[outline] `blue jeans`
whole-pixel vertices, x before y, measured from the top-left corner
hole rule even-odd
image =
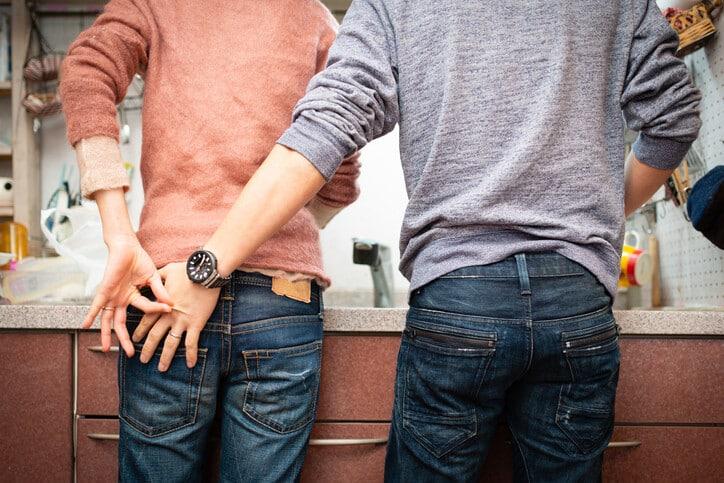
[[[186,367],[183,340],[168,371],[162,374],[157,369],[160,347],[149,364],[142,364],[137,356],[129,359],[122,354],[119,360],[120,419],[119,476],[121,482],[185,482],[201,481],[210,430],[218,408],[221,432],[220,480],[239,482],[293,481],[299,478],[316,410],[319,385],[323,326],[320,288],[313,284],[311,303],[304,303],[274,294],[271,290],[271,279],[263,275],[235,272],[229,285],[223,288],[217,306],[200,337],[198,363],[192,370]],[[129,312],[129,332],[134,330],[142,314],[133,308]]]
[[[392,426],[386,461],[385,480],[391,482],[477,481],[496,427],[505,418],[514,438],[514,477],[515,481],[556,482],[588,482],[600,480],[602,454],[612,433],[619,364],[618,330],[611,311],[611,298],[594,276],[582,266],[554,253],[519,254],[495,264],[462,268],[434,281],[413,293],[399,355]]]

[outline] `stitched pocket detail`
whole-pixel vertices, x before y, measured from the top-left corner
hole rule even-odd
[[[197,363],[191,370],[185,364],[185,349],[179,347],[167,372],[161,373],[157,368],[162,348],[158,348],[151,360],[145,364],[141,363],[138,355],[130,359],[124,354],[120,355],[119,379],[120,393],[120,418],[147,437],[157,437],[196,423],[200,395],[203,382],[208,352],[208,348],[199,348]],[[142,344],[134,344],[137,354],[141,353]]]
[[[620,360],[618,344],[618,329],[613,318],[607,322],[590,328],[561,333],[562,351],[570,370],[572,382],[561,388],[556,415],[556,424],[574,445],[572,454],[587,455],[603,451],[613,431],[614,415],[614,406]]]
[[[261,425],[277,433],[286,433],[298,430],[311,423],[315,419],[321,367],[321,341],[281,349],[257,349],[244,351],[243,355],[249,379],[244,398],[243,411],[247,416]]]

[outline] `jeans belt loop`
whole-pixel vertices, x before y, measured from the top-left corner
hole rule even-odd
[[[524,253],[520,253],[515,255],[517,266],[518,272],[521,291],[521,295],[531,295],[530,281],[526,258]]]

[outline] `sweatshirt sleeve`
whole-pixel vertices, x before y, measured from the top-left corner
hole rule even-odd
[[[330,50],[327,68],[312,79],[305,95],[295,107],[292,125],[277,142],[298,152],[307,158],[328,181],[344,159],[359,150],[370,141],[391,131],[398,121],[399,115],[394,37],[391,21],[384,0],[355,0],[347,13],[336,40]]]
[[[701,95],[693,85],[687,68],[683,61],[675,56],[679,38],[659,10],[654,0],[631,2],[639,11],[629,54],[628,69],[621,98],[621,105],[628,128],[641,132],[633,147],[636,157],[642,162],[654,168],[671,169],[678,166],[698,134],[700,123],[698,107]]]
[[[81,33],[69,48],[67,56],[63,64],[60,90],[67,127],[67,133],[70,144],[74,146],[82,139],[98,136],[108,137],[118,140],[119,131],[116,119],[116,106],[125,96],[127,89],[135,74],[144,68],[148,60],[148,49],[150,30],[144,4],[141,0],[111,0],[91,27]]]

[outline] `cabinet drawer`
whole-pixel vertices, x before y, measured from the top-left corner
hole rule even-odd
[[[118,396],[117,375],[118,343],[114,334],[111,352],[105,353],[100,350],[100,334],[96,331],[91,332],[80,332],[78,338],[77,411],[79,415],[107,416],[116,416],[118,412]]]
[[[637,423],[724,423],[724,400],[721,396],[721,389],[724,385],[724,373],[721,369],[724,339],[680,339],[622,338],[620,343],[621,353],[621,369],[616,404],[616,422]]]
[[[306,457],[302,475],[302,482],[329,483],[344,481],[346,483],[370,483],[383,481],[386,444],[375,442],[388,439],[389,424],[371,423],[318,423],[312,431],[310,446]],[[370,440],[368,444],[349,445],[341,443],[350,442],[365,442],[359,440]],[[317,445],[320,441],[329,443],[329,445]]]
[[[721,457],[724,452],[724,427],[691,427],[627,426],[615,428],[612,441],[640,441],[641,446],[633,448],[612,448],[607,451],[604,458],[604,481],[620,483],[650,481],[659,483],[690,482],[720,482],[724,468]]]
[[[87,483],[117,481],[118,471],[118,440],[119,423],[117,419],[87,419],[79,416],[76,423],[77,429],[76,474],[78,483]]]

